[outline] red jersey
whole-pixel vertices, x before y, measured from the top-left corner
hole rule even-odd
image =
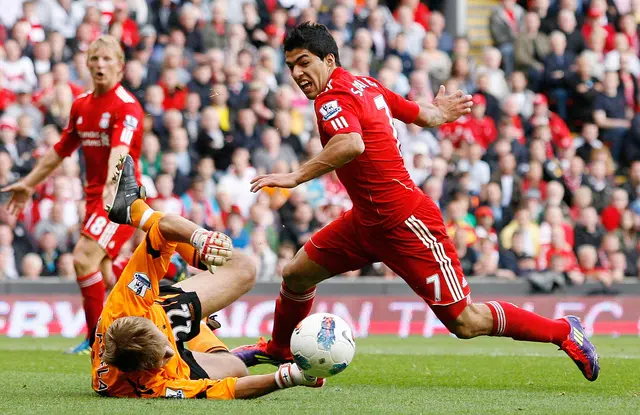
[[[498,137],[498,132],[493,119],[485,115],[482,119],[471,116],[462,116],[455,122],[442,125],[440,129],[440,133],[444,138],[451,139],[455,148],[459,148],[463,139],[469,143],[478,143],[486,150],[489,146]]]
[[[143,129],[143,111],[141,106],[134,96],[125,90],[119,83],[114,88],[100,96],[94,96],[91,91],[81,95],[75,100],[72,106],[68,125],[63,131],[60,141],[54,145],[55,151],[62,157],[68,157],[82,144],[87,167],[86,176],[85,194],[88,201],[95,200],[101,198],[108,171],[108,162],[111,148],[124,145],[129,147],[129,153],[135,162],[137,178],[140,182],[140,172],[138,166],[138,162],[141,150]]]
[[[318,95],[315,101],[316,116],[322,144],[324,147],[334,135],[350,133],[359,133],[365,145],[365,151],[353,160],[336,170],[338,177],[345,187],[354,205],[353,210],[361,224],[365,226],[381,225],[386,228],[394,227],[408,218],[420,203],[424,195],[411,179],[405,167],[400,150],[393,118],[409,123],[415,122],[419,112],[419,104],[407,100],[387,89],[373,78],[355,76],[339,66],[331,75],[325,90]]]

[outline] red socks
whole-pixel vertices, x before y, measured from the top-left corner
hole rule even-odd
[[[77,278],[78,284],[80,288],[83,299],[83,306],[85,313],[87,328],[87,338],[89,338],[93,333],[97,325],[97,323],[103,309],[106,289],[103,280],[102,274],[99,270],[88,275]]]
[[[272,334],[272,340],[269,344],[280,350],[284,349],[288,351],[290,344],[290,338],[297,324],[309,314],[315,297],[316,288],[314,287],[301,294],[294,293],[289,290],[283,282],[279,297],[276,302],[274,317],[274,324]]]
[[[570,327],[569,323],[563,319],[553,320],[549,319],[506,302],[491,301],[485,303],[491,311],[493,319],[493,323],[492,336],[510,337],[515,340],[537,342],[553,343],[559,346],[568,336]]]

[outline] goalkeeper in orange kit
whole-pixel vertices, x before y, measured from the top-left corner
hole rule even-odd
[[[307,376],[294,364],[283,364],[274,374],[247,376],[246,366],[232,354],[204,352],[218,349],[219,340],[205,327],[201,327],[201,317],[216,312],[232,303],[253,286],[255,275],[255,268],[246,256],[239,254],[233,255],[230,239],[222,233],[206,231],[183,217],[153,211],[144,201],[144,188],[138,186],[134,173],[134,163],[129,155],[120,161],[116,192],[112,204],[107,206],[110,221],[136,227],[146,231],[145,239],[137,248],[107,300],[96,330],[91,350],[92,366],[92,388],[103,396],[152,398],[156,397],[226,399],[257,397],[284,388],[295,386],[321,387],[325,380]],[[209,270],[172,286],[160,289],[159,281],[166,273],[172,254],[176,251],[193,263],[206,265]]]

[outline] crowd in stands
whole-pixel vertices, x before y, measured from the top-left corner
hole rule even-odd
[[[61,135],[74,98],[92,86],[85,63],[87,47],[99,35],[108,33],[120,39],[126,53],[123,85],[139,99],[145,111],[141,170],[152,208],[180,214],[205,227],[227,232],[237,248],[252,254],[258,264],[258,280],[277,280],[283,266],[315,231],[351,207],[350,199],[334,173],[293,189],[266,189],[257,194],[250,193],[250,179],[263,172],[289,172],[322,150],[311,104],[290,78],[281,46],[288,27],[307,20],[326,24],[339,44],[342,65],[355,74],[374,76],[387,87],[412,100],[430,102],[439,85],[473,94],[473,113],[434,131],[395,121],[402,152],[412,179],[439,205],[466,275],[514,279],[545,270],[563,274],[571,284],[596,279],[608,286],[626,276],[638,277],[640,262],[640,42],[637,25],[640,20],[640,2],[632,0],[501,0],[487,22],[495,46],[484,49],[479,57],[471,56],[470,39],[447,32],[441,1],[315,0],[17,0],[3,3],[0,27],[0,186],[24,176]],[[16,219],[0,206],[0,279],[75,278],[71,250],[78,237],[84,215],[82,175],[86,167],[81,153],[65,160],[60,170],[38,188],[32,204]],[[348,274],[395,278],[393,272],[380,263]],[[138,234],[123,255],[140,240]]]

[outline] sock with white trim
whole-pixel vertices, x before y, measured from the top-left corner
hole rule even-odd
[[[131,219],[132,221],[131,226],[138,228],[146,232],[150,229],[153,224],[161,218],[164,214],[160,212],[155,211],[147,205],[145,201],[141,199],[136,199],[131,206]]]
[[[494,301],[490,301],[485,303],[490,309],[493,319],[493,327],[491,336],[511,337],[515,340],[536,342],[553,343],[559,346],[569,335],[570,325],[566,320],[562,319],[552,320],[526,310],[520,308],[511,303]]]
[[[292,292],[283,282],[281,288],[280,295],[276,302],[274,317],[274,323],[272,333],[272,340],[269,344],[269,353],[279,354],[275,357],[288,357],[286,356],[278,356],[284,351],[289,354],[290,340],[291,336],[297,324],[309,314],[315,297],[316,288],[314,287],[300,294]]]
[[[87,328],[87,338],[89,338],[93,333],[97,325],[98,320],[102,312],[104,303],[106,290],[101,271],[97,271],[87,275],[78,277],[77,281],[80,288],[83,299],[83,306],[85,313]]]

